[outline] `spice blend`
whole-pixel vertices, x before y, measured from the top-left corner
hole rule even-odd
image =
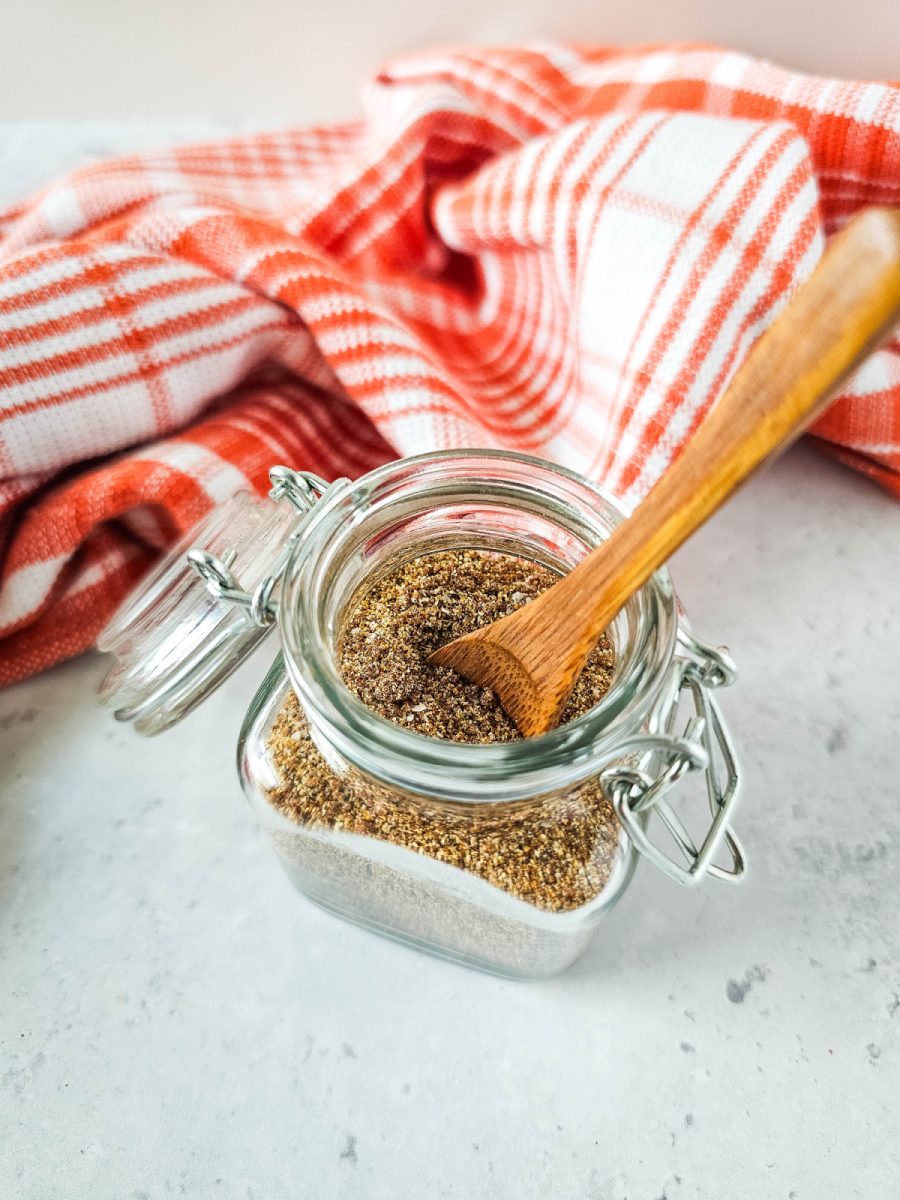
[[[473,551],[450,551],[417,557],[376,584],[353,605],[345,620],[339,644],[339,669],[345,683],[361,700],[381,716],[422,734],[458,742],[479,743],[519,740],[521,735],[492,692],[464,679],[451,668],[429,665],[427,656],[440,646],[509,614],[548,589],[559,577],[548,568],[517,557]],[[563,724],[581,715],[599,702],[610,686],[614,661],[612,646],[605,634],[579,679],[563,715]]]
[[[532,802],[465,809],[406,797],[350,769],[337,776],[315,746],[300,704],[291,692],[273,726],[269,746],[279,782],[269,799],[282,814],[302,825],[365,835],[397,844],[475,874],[538,908],[558,912],[577,908],[596,897],[606,884],[618,854],[619,822],[596,780]],[[416,733],[466,743],[508,742],[522,737],[492,692],[460,677],[451,668],[429,665],[427,656],[440,645],[506,615],[546,590],[559,578],[548,568],[515,556],[456,549],[423,555],[389,572],[356,597],[347,608],[338,643],[338,668],[347,687],[382,717]],[[612,645],[604,634],[580,678],[563,715],[563,723],[587,712],[609,690],[614,664]]]

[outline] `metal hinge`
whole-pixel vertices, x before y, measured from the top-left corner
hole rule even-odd
[[[706,875],[733,882],[743,877],[746,869],[744,853],[729,824],[741,790],[741,773],[732,742],[718,705],[710,690],[729,685],[736,679],[736,666],[726,650],[709,647],[684,629],[679,631],[679,644],[683,654],[674,661],[670,677],[648,722],[647,732],[629,740],[630,761],[620,762],[604,771],[600,779],[623,825],[639,852],[667,875],[683,885],[694,886]],[[685,776],[703,772],[711,820],[698,846],[670,801],[670,795]],[[662,851],[647,834],[651,814],[657,814],[681,853],[681,861]],[[687,693],[693,699],[693,710],[680,737],[673,734],[682,700]],[[730,866],[724,867],[712,861],[723,845],[730,855]]]
[[[281,576],[290,547],[288,543],[277,559],[272,570],[266,573],[252,592],[243,589],[231,568],[237,553],[229,548],[218,557],[205,549],[196,547],[186,552],[187,561],[214,597],[242,608],[247,612],[252,623],[260,627],[272,626],[276,619],[277,605],[273,599],[273,591]],[[269,473],[271,488],[268,496],[275,502],[286,500],[300,514],[306,514],[330,486],[323,478],[311,473],[294,471],[284,466],[274,466]]]

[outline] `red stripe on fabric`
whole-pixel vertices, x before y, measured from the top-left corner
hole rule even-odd
[[[651,383],[664,351],[685,320],[689,302],[713,263],[732,242],[732,230],[745,208],[750,197],[779,157],[793,140],[793,134],[786,131],[774,140],[745,181],[720,222],[710,231],[705,248],[696,261],[689,277],[647,360],[647,365],[638,372],[634,399],[630,398],[629,411],[620,417],[618,428],[620,435],[628,428],[639,403]],[[729,311],[720,298],[709,321],[684,357],[686,365],[680,373],[676,385],[668,389],[667,396],[661,401],[660,412],[670,416],[683,399],[685,389],[681,381],[694,379],[704,356],[704,347],[719,329]],[[768,239],[760,239],[758,229],[741,250],[737,266],[727,286],[728,293],[733,295],[759,263],[763,247],[768,244]],[[659,440],[660,424],[655,421],[644,431],[643,454]],[[790,200],[790,194],[782,188],[778,200],[779,214]],[[624,477],[634,477],[634,469],[626,467]],[[623,481],[620,486],[629,486]]]
[[[161,342],[188,332],[197,333],[256,308],[261,303],[258,297],[243,295],[149,325],[143,323],[122,321],[122,313],[132,317],[137,307],[130,296],[124,305],[106,303],[107,317],[114,316],[121,332],[118,336],[70,351],[63,351],[44,357],[37,355],[25,365],[0,370],[0,387],[12,387],[70,370],[98,364],[125,353],[134,354],[139,347],[141,360],[147,365],[138,373],[146,379],[146,369],[158,370],[158,365],[146,357]],[[39,350],[39,342],[34,338],[35,350]],[[289,323],[286,314],[285,325]]]
[[[709,402],[699,406],[683,435],[683,441],[687,441],[699,427],[732,371],[744,337],[749,329],[756,324],[772,309],[778,297],[786,291],[792,280],[792,266],[810,246],[818,228],[817,213],[811,212],[806,217],[787,252],[783,267],[773,273],[769,286],[745,315],[721,365],[709,388]],[[665,434],[652,423],[648,428],[651,436],[644,444],[644,453],[657,444]],[[621,478],[625,488],[631,487],[641,470],[636,463],[633,470],[627,468]],[[676,381],[677,395],[683,396],[692,383],[691,379],[686,382]],[[743,286],[736,277],[733,281],[734,287]],[[672,405],[673,411],[677,403],[673,399]]]
[[[623,361],[623,375],[633,375],[638,368],[633,367],[636,349],[651,317],[657,307],[665,288],[689,240],[699,228],[704,227],[706,215],[720,196],[726,184],[763,134],[762,127],[751,135],[731,158],[702,201],[689,216],[669,256],[633,337]],[[654,370],[658,365],[665,347],[661,337],[641,373],[641,379],[649,379],[648,372]],[[603,462],[591,464],[591,474],[599,467],[600,477],[604,475],[611,465],[615,452],[615,441],[611,440]],[[684,298],[691,290],[690,283],[673,308],[673,320],[683,313]],[[623,433],[628,423],[624,413],[620,417],[617,428],[619,434]],[[709,237],[716,236],[710,230]]]
[[[76,241],[44,250],[31,252],[0,265],[0,289],[5,281],[16,282],[31,273],[36,274],[50,264],[68,262],[81,263],[81,270],[63,279],[45,284],[37,283],[30,289],[5,298],[0,290],[0,315],[45,302],[57,300],[89,287],[97,287],[108,282],[110,269],[121,273],[134,271],[142,267],[157,267],[166,261],[157,255],[135,253],[127,258],[97,261],[98,247],[83,241]]]
[[[4,566],[5,578],[25,567],[75,552],[84,543],[87,536],[101,522],[113,519],[129,508],[152,501],[152,494],[147,491],[147,481],[155,480],[154,491],[165,499],[166,505],[181,527],[186,519],[196,519],[209,508],[209,499],[198,481],[163,462],[131,459],[127,462],[89,472],[49,494],[26,513],[10,547]]]
[[[44,338],[72,332],[76,332],[109,319],[102,296],[92,305],[81,308],[75,313],[63,314],[17,327],[6,326],[3,331],[4,340],[10,345],[36,345]],[[223,282],[207,274],[198,274],[190,278],[174,279],[146,286],[139,286],[129,292],[135,303],[139,306],[210,290],[215,287],[223,287]],[[8,302],[7,312],[16,312],[19,306],[13,302]],[[3,301],[0,299],[0,316],[3,311]]]
[[[711,319],[704,327],[685,359],[683,366],[643,431],[640,460],[634,459],[618,474],[620,488],[628,489],[638,477],[648,456],[664,437],[672,416],[682,406],[704,362],[709,346],[719,333],[731,310],[731,304],[744,287],[761,260],[777,229],[779,218],[808,177],[805,164],[801,164],[792,174],[770,208],[766,219],[743,248],[738,263],[725,288],[721,291]],[[773,286],[769,292],[770,297],[785,290],[792,276],[791,264],[782,264],[773,273]],[[715,381],[709,392],[708,398],[691,422],[686,437],[694,430],[717,394]],[[730,366],[737,351],[735,343],[725,360]],[[725,375],[721,370],[715,380],[720,387]]]
[[[62,596],[39,617],[26,627],[2,639],[3,652],[0,656],[0,688],[15,683],[91,648],[121,602],[153,562],[153,556],[146,553],[109,572],[94,585],[72,596]]]
[[[219,342],[173,355],[159,362],[145,365],[136,371],[131,371],[105,380],[67,389],[47,398],[25,402],[0,410],[0,423],[28,413],[53,407],[93,395],[101,395],[105,391],[132,384],[154,382],[156,376],[164,378],[166,371],[176,366],[214,356],[221,351],[246,343],[266,333],[284,330],[282,322],[269,322],[255,327],[247,333],[224,339]],[[160,430],[166,430],[172,424],[160,421]]]
[[[822,452],[872,479],[894,496],[900,499],[900,472],[876,461],[868,456],[817,437],[810,437],[810,441],[818,447]]]

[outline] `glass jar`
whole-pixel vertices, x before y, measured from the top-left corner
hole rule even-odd
[[[475,746],[425,737],[376,716],[344,686],[335,661],[342,616],[362,588],[423,553],[464,549],[513,554],[563,573],[608,535],[624,514],[608,495],[568,470],[527,456],[500,452],[452,451],[393,462],[360,479],[326,485],[316,477],[274,467],[270,502],[242,494],[213,515],[165,560],[107,628],[100,645],[118,658],[103,687],[104,699],[144,734],[169,727],[210,693],[277,623],[283,649],[250,705],[237,748],[241,784],[293,882],[313,902],[370,929],[453,960],[512,977],[533,978],[557,974],[583,952],[601,920],[626,890],[640,854],[681,884],[698,884],[706,875],[734,881],[744,873],[743,855],[729,824],[740,788],[732,745],[713,693],[735,679],[731,657],[692,636],[666,571],[659,571],[624,607],[609,629],[616,660],[610,689],[589,713],[538,738]],[[299,822],[280,801],[287,782],[275,735],[311,738],[351,820]],[[680,781],[690,775],[704,778],[702,835],[692,835],[695,791]],[[297,732],[285,735],[287,703],[296,703]],[[661,831],[675,852],[666,854],[657,843]]]

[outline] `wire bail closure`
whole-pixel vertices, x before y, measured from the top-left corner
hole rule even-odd
[[[273,598],[273,591],[281,576],[290,546],[290,541],[278,558],[272,570],[264,576],[252,593],[243,589],[231,568],[236,558],[236,551],[228,548],[219,558],[206,549],[195,547],[187,551],[186,558],[193,571],[203,582],[208,592],[216,599],[230,603],[245,610],[251,623],[262,629],[274,624],[277,614],[277,604]],[[283,466],[273,466],[268,473],[272,487],[268,496],[276,503],[285,500],[300,514],[306,514],[328,489],[330,485],[319,476],[308,472],[298,472]]]
[[[624,827],[639,852],[668,876],[684,886],[696,886],[706,874],[725,881],[736,882],[746,873],[743,849],[728,825],[739,796],[742,778],[731,739],[718,705],[709,691],[732,684],[737,676],[736,665],[726,649],[707,646],[682,626],[679,630],[680,657],[676,659],[644,734],[637,735],[625,744],[632,762],[621,762],[603,772],[600,779]],[[687,774],[703,772],[712,820],[699,847],[670,803],[667,795]],[[648,838],[647,827],[651,813],[657,813],[679,849],[683,862],[664,853]],[[681,697],[686,692],[691,694],[694,710],[680,736],[673,735]],[[723,867],[712,861],[724,843],[730,855],[730,866]]]

